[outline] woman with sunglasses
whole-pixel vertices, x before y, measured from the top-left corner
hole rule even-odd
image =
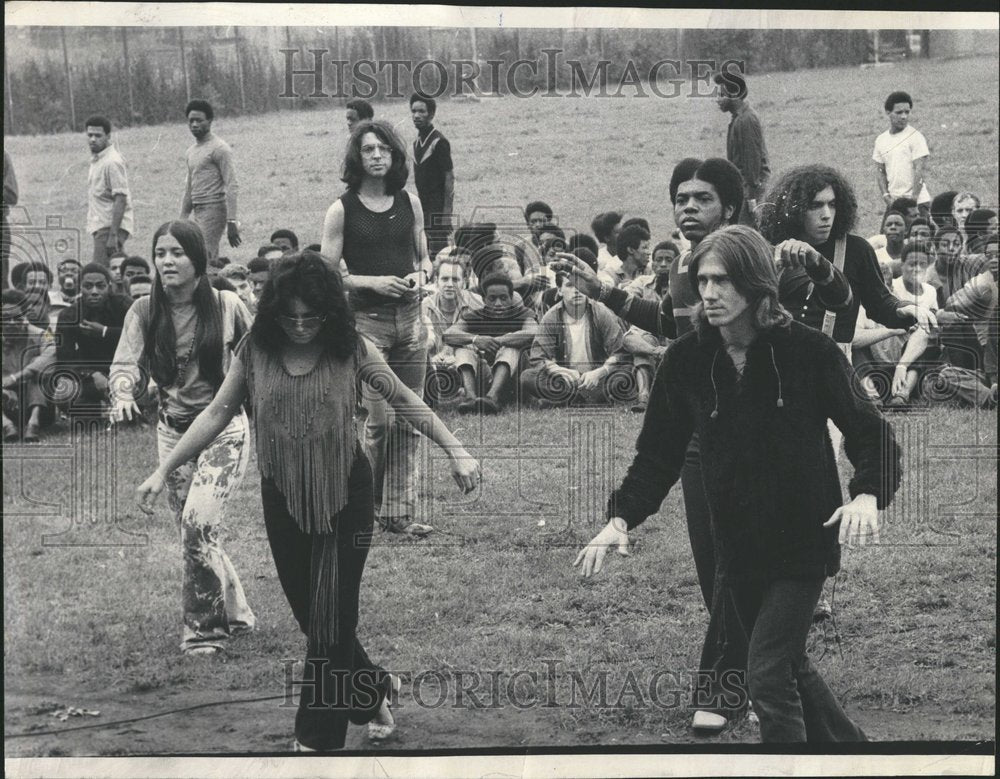
[[[362,381],[416,429],[422,431],[447,452],[453,476],[464,493],[472,492],[480,481],[479,465],[430,409],[394,374],[375,347],[359,334],[339,275],[318,253],[309,250],[282,258],[265,286],[251,333],[240,343],[222,388],[159,468],[138,489],[140,507],[147,512],[174,468],[202,451],[248,399],[253,411],[264,520],[279,579],[299,625],[308,638],[305,678],[316,679],[311,695],[304,690],[296,717],[296,748],[303,751],[342,749],[349,721],[369,725],[369,737],[385,738],[395,727],[387,699],[398,680],[370,661],[357,637],[359,588],[374,525],[373,470],[360,442],[355,419]]]
[[[235,346],[250,329],[251,316],[235,293],[214,290],[207,272],[207,251],[199,225],[185,219],[164,223],[153,236],[153,253],[156,275],[150,296],[136,301],[128,311],[109,376],[113,422],[131,421],[141,415],[134,389],[145,388],[150,375],[158,387],[159,403],[157,434],[159,460],[164,463],[198,414],[205,409],[221,387]],[[184,560],[182,650],[187,655],[216,654],[233,634],[252,630],[256,622],[234,567],[219,539],[225,505],[243,478],[249,459],[249,434],[246,416],[237,406],[224,426],[196,453],[177,461],[167,481],[169,503],[180,525]]]

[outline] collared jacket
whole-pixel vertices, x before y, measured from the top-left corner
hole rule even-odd
[[[900,451],[890,426],[868,399],[834,340],[795,321],[760,333],[748,349],[744,372],[740,379],[715,327],[687,333],[669,347],[657,372],[633,462],[608,504],[608,515],[622,517],[631,529],[655,512],[679,476],[692,433],[699,435],[703,480],[711,514],[719,574],[730,581],[788,578],[818,578],[835,574],[840,565],[839,528],[822,526],[844,502],[827,424],[830,418],[843,433],[846,452],[855,470],[849,485],[849,495],[873,494],[880,510],[890,502],[900,483]]]

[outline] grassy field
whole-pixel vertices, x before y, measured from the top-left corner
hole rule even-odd
[[[593,581],[582,582],[570,566],[578,548],[597,529],[607,491],[626,469],[640,420],[624,411],[548,412],[528,410],[479,421],[444,412],[446,421],[484,464],[482,492],[461,498],[436,453],[427,448],[423,466],[422,513],[440,532],[422,543],[378,534],[364,578],[360,634],[373,658],[404,675],[398,731],[389,749],[689,742],[689,711],[671,704],[670,688],[683,689],[697,658],[706,621],[687,540],[679,488],[635,535],[636,551]],[[152,431],[128,428],[113,437],[62,431],[37,446],[4,448],[5,733],[65,732],[5,741],[7,756],[254,752],[287,749],[295,710],[281,705],[288,663],[300,659],[303,643],[276,580],[260,516],[254,466],[229,507],[227,545],[259,620],[257,632],[235,640],[221,658],[194,661],[178,655],[180,559],[176,531],[163,503],[152,519],[134,509],[133,490],[155,465]],[[992,739],[995,727],[996,415],[938,409],[894,419],[907,456],[904,488],[883,522],[881,547],[846,550],[844,568],[831,589],[837,621],[810,636],[810,651],[831,686],[871,737],[881,740]],[[648,217],[658,238],[673,228],[665,186],[673,163],[686,155],[723,154],[726,119],[709,100],[540,100],[442,104],[437,123],[452,140],[460,213],[515,214],[531,198],[548,200],[567,227],[586,226],[594,213],[611,208]],[[884,123],[880,102],[890,89],[905,88],[917,99],[913,120],[932,144],[931,189],[968,188],[995,202],[997,187],[997,64],[989,59],[762,76],[751,81],[751,101],[763,119],[775,174],[799,162],[824,161],[846,170],[866,205],[859,232],[875,230],[877,197],[870,173],[870,147]],[[245,260],[275,227],[292,227],[305,242],[318,240],[323,212],[340,191],[338,168],[346,135],[341,111],[216,120],[218,133],[232,143],[240,159],[242,218],[249,248],[229,255]],[[8,139],[25,203],[36,221],[58,213],[69,226],[83,226],[87,154],[82,135]],[[181,124],[117,132],[117,142],[130,162],[138,229],[130,248],[146,253],[151,232],[179,209],[187,131]],[[64,732],[73,725],[117,721],[213,702],[274,697],[100,729]],[[49,713],[69,705],[102,713],[61,724]],[[743,723],[720,737],[724,742],[756,741],[753,728]],[[403,104],[382,111],[413,137]],[[603,674],[608,682],[605,701],[585,699]],[[361,729],[351,729],[348,746],[366,748]],[[668,675],[649,696],[650,680]]]

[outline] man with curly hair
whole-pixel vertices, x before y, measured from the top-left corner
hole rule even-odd
[[[851,287],[852,301],[836,314],[833,321],[826,317],[827,310],[816,297],[810,277],[801,269],[782,273],[780,299],[798,321],[817,329],[823,329],[848,353],[857,323],[859,306],[863,305],[868,318],[890,328],[908,328],[916,322],[926,329],[936,326],[936,319],[931,311],[914,303],[901,302],[884,284],[874,251],[865,239],[849,233],[855,225],[857,214],[857,201],[852,187],[838,171],[825,165],[806,165],[791,169],[782,176],[768,195],[766,208],[762,210],[760,230],[773,245],[791,239],[802,241],[813,247],[825,258],[841,268]]]

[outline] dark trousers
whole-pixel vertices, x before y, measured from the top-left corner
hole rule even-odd
[[[339,749],[344,747],[348,723],[365,724],[376,716],[389,689],[389,675],[370,660],[356,636],[360,584],[371,541],[374,519],[373,484],[370,463],[359,447],[350,476],[348,502],[335,519],[338,548],[336,581],[325,585],[335,587],[338,643],[324,651],[308,645],[295,727],[296,740],[315,750]],[[272,479],[263,478],[261,486],[264,520],[280,583],[302,631],[308,635],[310,608],[315,581],[311,567],[312,548],[315,536],[302,532],[288,511],[286,499]]]
[[[762,742],[803,742],[868,741],[864,732],[850,720],[807,656],[806,641],[812,622],[814,609],[822,591],[824,578],[809,580],[779,580],[768,582],[743,582],[726,587],[727,600],[731,601],[749,641],[748,686],[760,723]]]
[[[710,613],[710,619],[703,644],[693,705],[697,708],[708,710],[730,718],[746,706],[745,689],[735,698],[732,689],[744,686],[733,682],[745,678],[747,659],[747,642],[731,604],[721,597],[715,598],[716,572],[716,560],[710,513],[702,477],[698,438],[694,436],[688,448],[681,476],[688,532],[699,583],[705,604]],[[723,685],[731,692],[723,698]]]

